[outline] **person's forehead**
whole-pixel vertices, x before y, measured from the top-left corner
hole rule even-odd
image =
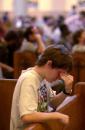
[[[67,70],[63,68],[54,68],[55,70],[65,72],[63,73],[67,73]]]

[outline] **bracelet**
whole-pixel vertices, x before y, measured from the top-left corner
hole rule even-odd
[[[65,87],[64,80],[62,78],[61,81],[62,81],[64,85],[62,90],[64,94],[70,96],[72,92],[72,89],[70,93],[66,92]]]
[[[65,87],[64,87],[62,91],[63,91],[63,93],[69,96],[71,95],[72,91],[71,89],[71,93],[66,92]]]

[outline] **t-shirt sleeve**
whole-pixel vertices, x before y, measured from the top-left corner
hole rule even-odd
[[[35,81],[31,81],[31,79],[25,79],[24,79],[22,83],[20,92],[19,107],[20,117],[24,115],[32,113],[36,111],[37,111],[37,106],[38,104],[37,101],[38,103],[37,99],[38,101],[37,96],[36,82]],[[30,80],[30,82],[28,81]]]

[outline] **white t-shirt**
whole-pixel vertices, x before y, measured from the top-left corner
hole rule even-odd
[[[13,96],[12,106],[11,113],[10,130],[23,130],[26,124],[23,124],[23,123],[20,118],[24,115],[27,114],[33,113],[37,111],[47,111],[46,109],[48,104],[47,104],[49,100],[49,97],[52,97],[51,89],[47,88],[46,86],[46,89],[44,85],[44,87],[40,87],[43,86],[42,80],[43,82],[43,80],[41,76],[31,68],[29,69],[28,69],[24,72],[23,72],[18,80],[18,82],[17,82]],[[43,98],[43,96],[41,95],[43,92],[44,90],[44,94],[46,97],[45,93],[46,95],[47,93],[47,97]]]
[[[70,17],[65,19],[64,23],[68,26],[69,30],[74,33],[75,32],[79,30],[84,28],[81,20],[80,21],[80,16],[77,14],[78,15],[74,15]]]

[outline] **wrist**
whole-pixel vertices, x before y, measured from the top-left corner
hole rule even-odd
[[[65,86],[62,91],[63,91],[64,94],[70,96],[72,94],[72,90],[71,88],[70,92],[67,92],[65,88]]]
[[[63,79],[61,79],[64,85],[62,91],[64,94],[70,96],[72,93],[72,89],[65,89],[69,87],[66,87]]]

